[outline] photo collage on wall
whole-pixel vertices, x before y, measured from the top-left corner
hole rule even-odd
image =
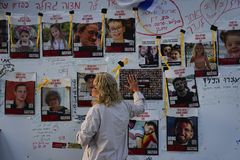
[[[70,79],[51,79],[49,84],[41,88],[41,120],[44,121],[70,121],[71,119],[71,108],[70,97],[71,89],[70,91],[71,86],[71,82]]]
[[[101,35],[102,27],[101,16],[98,16],[102,13],[92,13],[84,14],[76,12],[74,15],[73,22],[73,32],[74,30],[73,39],[73,56],[76,58],[86,58],[103,57],[103,43],[101,43],[101,39],[103,35]]]
[[[7,54],[8,52],[8,25],[6,17],[2,15],[0,15],[0,54]]]
[[[142,41],[142,44],[138,46],[138,59],[139,65],[141,68],[145,68],[158,67],[159,65],[159,58],[158,47],[155,43],[155,41],[149,41],[145,40],[147,41]]]
[[[198,151],[198,116],[197,118],[198,113],[196,108],[176,108],[168,111],[167,120],[166,119],[167,127],[167,151]]]
[[[128,84],[127,79],[127,75],[131,74],[136,75],[138,83],[140,90],[143,94],[146,99],[153,100],[159,100],[163,99],[162,92],[162,70],[160,69],[122,69],[121,68],[119,77],[120,83],[119,81],[120,91],[124,99],[133,99],[132,93],[130,93],[128,88],[124,85]]]
[[[22,115],[31,115],[35,114],[35,91],[36,73],[31,73],[15,72],[11,72],[6,75],[5,92],[5,114]]]
[[[219,65],[233,65],[240,64],[240,20],[233,20],[229,21],[219,21],[217,25],[218,25],[218,33],[219,51]]]
[[[70,24],[70,16],[68,12],[49,12],[45,13],[44,12],[42,23],[42,41],[43,47],[42,45],[43,51],[43,55],[44,57],[61,56],[72,56],[72,44],[68,42],[69,38]]]
[[[212,40],[212,36],[211,32],[207,33],[206,32],[204,33],[200,33],[192,34],[188,36],[186,36],[185,41],[185,48],[186,66],[188,67],[193,66],[195,71],[195,77],[212,76],[217,76],[218,74],[217,57],[218,59],[217,48],[216,44],[217,45],[216,41],[214,42],[215,44],[213,44]],[[215,45],[215,51],[214,49],[214,45]],[[215,39],[216,40],[216,36]]]
[[[10,27],[10,57],[13,58],[17,59],[30,58],[40,58],[40,47],[36,45],[37,39],[39,35],[37,35],[38,31],[38,16],[36,15],[37,16],[31,15],[33,16],[22,14],[12,14],[11,17],[11,21],[12,23]]]
[[[77,78],[78,98],[78,107],[90,107],[93,105],[91,104],[92,98],[91,93],[93,86],[93,81],[96,75],[96,73],[103,72],[107,72],[107,66],[102,64],[95,64],[90,65],[79,65],[79,69],[77,73]]]
[[[168,92],[169,106],[172,107],[187,107],[194,108],[199,107],[198,93],[197,90],[196,82],[194,74],[194,69],[190,67],[186,68],[181,67],[175,69],[167,70],[165,73],[167,81],[167,88]]]
[[[172,37],[164,38],[164,36],[160,45],[160,47],[161,53],[164,58],[170,67],[171,66],[181,66],[181,51],[180,42],[178,38],[176,37]],[[166,65],[162,60],[162,66],[166,66]]]
[[[105,52],[110,52],[114,53],[119,52],[135,52],[135,19],[133,13],[129,11],[123,10],[109,10],[107,13],[106,18],[105,29],[106,27],[105,44]]]

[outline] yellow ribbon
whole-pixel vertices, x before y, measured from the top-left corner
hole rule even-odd
[[[168,97],[167,84],[167,80],[165,77],[165,83],[164,88],[165,86],[164,91],[164,95],[165,99],[164,100],[164,109],[165,117],[167,115],[168,107]]]
[[[134,10],[133,13],[134,11],[135,19],[137,20],[137,24],[138,24],[143,28],[146,33],[155,34],[157,34],[145,28],[143,23],[141,22],[138,12],[138,10]]]
[[[37,92],[41,90],[41,88],[49,84],[51,82],[46,78],[42,80],[38,85],[36,89]]]
[[[170,68],[170,67],[168,63],[162,54],[160,48],[160,40],[158,37],[156,40],[156,43],[158,50],[159,55],[161,59],[167,67],[169,70]]]
[[[115,78],[117,79],[119,75],[121,67],[122,67],[119,63],[113,70],[112,68],[112,72],[115,73]],[[121,62],[123,62],[124,65],[128,64],[128,58],[124,58]]]
[[[216,46],[215,41],[216,43],[216,39],[215,36],[216,38],[215,33],[217,31],[212,30],[212,37],[213,51],[213,61],[215,64],[216,60]]]
[[[73,14],[70,14],[70,20],[69,33],[68,46],[69,50],[71,48],[72,36],[72,30],[73,26],[72,28],[73,22]]]
[[[184,61],[184,32],[180,32],[180,41],[181,55],[181,64],[183,67]]]
[[[7,15],[9,25],[10,29],[10,39],[12,45],[13,43],[13,28],[11,22],[11,16],[9,15]]]
[[[103,45],[103,41],[104,33],[105,31],[104,30],[105,26],[104,28],[105,20],[105,13],[102,13],[101,21],[102,21],[101,31],[101,35],[100,44],[102,49]]]
[[[40,36],[40,30],[42,21],[42,17],[40,14],[38,17],[38,31],[37,35],[36,48],[39,48]]]

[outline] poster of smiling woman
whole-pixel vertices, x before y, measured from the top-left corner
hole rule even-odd
[[[76,12],[74,15],[73,22],[74,22],[73,29],[74,33],[73,40],[74,51],[73,52],[75,58],[84,58],[99,57],[103,57],[103,46],[102,44],[103,40],[103,36],[101,32],[102,31],[102,27],[101,16],[100,17],[101,12],[99,11],[100,12],[87,13],[83,14],[83,13]]]

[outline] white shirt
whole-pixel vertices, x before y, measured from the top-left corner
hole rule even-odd
[[[145,106],[144,99],[143,95],[139,92],[135,92],[133,95],[134,99],[134,104],[123,101],[120,103],[113,106],[107,107],[102,104],[97,104],[90,108],[84,121],[81,126],[81,128],[78,132],[76,136],[78,143],[82,145],[83,149],[84,149],[83,160],[124,160],[127,158],[128,152],[127,140],[128,136],[128,127],[129,119],[140,114],[144,112]]]
[[[45,50],[49,49],[47,50],[63,50],[68,48],[65,48],[64,43],[67,45],[67,41],[62,39],[60,41],[56,40],[53,41],[53,48],[50,47],[52,47],[51,44],[51,40],[49,40],[46,44],[44,48]]]

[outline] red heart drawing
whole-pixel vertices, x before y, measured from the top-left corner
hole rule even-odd
[[[228,0],[204,0],[200,5],[200,11],[202,15],[207,22],[207,23],[211,25],[215,24],[215,23],[225,11],[226,8],[228,3]]]

